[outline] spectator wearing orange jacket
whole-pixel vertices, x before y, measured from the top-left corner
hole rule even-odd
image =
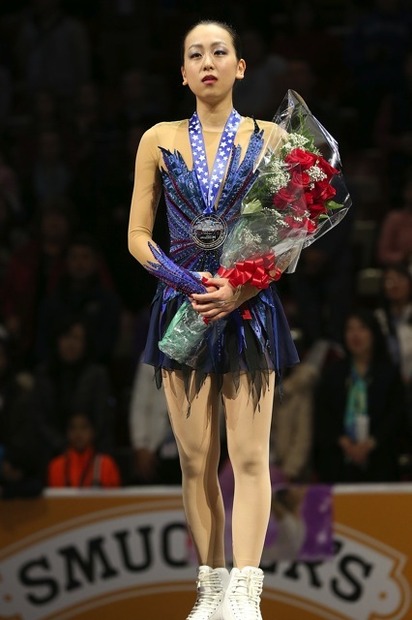
[[[67,430],[67,448],[65,452],[51,460],[48,467],[48,487],[97,488],[115,488],[121,486],[121,477],[117,464],[110,455],[96,451],[94,444],[94,431],[92,423],[88,416],[82,413],[76,413],[69,418]]]

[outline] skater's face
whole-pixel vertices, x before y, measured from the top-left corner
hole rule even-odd
[[[245,67],[244,59],[238,59],[232,36],[228,31],[217,24],[211,24],[201,24],[192,29],[186,36],[184,46],[183,64],[181,69],[184,84],[187,84],[194,94],[200,98],[209,101],[218,101],[231,93],[235,80],[243,78]]]

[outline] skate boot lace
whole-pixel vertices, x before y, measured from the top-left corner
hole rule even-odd
[[[223,597],[223,590],[222,583],[218,574],[213,572],[204,573],[200,572],[197,582],[197,599],[192,610],[188,615],[187,620],[209,620],[210,617],[217,608]]]
[[[245,574],[239,573],[236,580],[231,589],[230,598],[229,598],[232,611],[236,619],[243,620],[257,620],[261,618],[260,609],[260,597],[262,590],[262,579],[257,575],[247,573]]]

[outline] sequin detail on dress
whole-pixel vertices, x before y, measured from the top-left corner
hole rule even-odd
[[[219,252],[213,249],[209,251],[199,247],[188,233],[192,221],[204,212],[205,207],[201,190],[197,176],[194,170],[189,170],[179,151],[171,152],[161,147],[165,167],[162,171],[162,176],[170,235],[170,255],[176,263],[191,270],[216,272],[219,266]],[[224,220],[229,229],[239,215],[240,201],[246,193],[255,179],[254,164],[263,147],[263,133],[256,125],[244,157],[241,162],[241,146],[233,146],[228,167],[224,186],[215,210],[217,216]]]

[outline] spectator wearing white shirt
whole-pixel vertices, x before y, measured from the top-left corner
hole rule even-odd
[[[163,390],[157,388],[154,380],[152,367],[139,361],[135,373],[130,400],[129,415],[130,440],[134,453],[134,469],[136,484],[180,484],[181,476],[177,448],[171,429]]]

